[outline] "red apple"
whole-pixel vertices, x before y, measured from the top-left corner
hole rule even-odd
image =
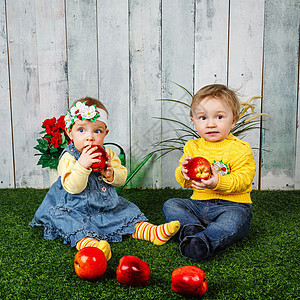
[[[93,146],[97,148],[94,152],[95,153],[99,153],[100,155],[96,158],[100,160],[100,162],[94,163],[93,163],[91,167],[93,172],[97,172],[101,171],[105,168],[106,164],[105,165],[107,158],[106,153],[104,149],[100,146],[96,145],[98,146]]]
[[[206,293],[207,289],[207,283],[206,276],[205,272],[201,269],[197,267],[192,265],[188,265],[174,270],[171,277],[171,287],[174,292],[184,296],[193,297],[202,297]]]
[[[74,260],[74,266],[76,274],[82,279],[90,281],[94,281],[100,279],[106,271],[107,267],[107,263],[106,258],[102,250],[95,247],[86,247],[79,250],[76,254]]]
[[[206,180],[210,178],[211,174],[211,166],[208,160],[202,157],[193,157],[195,158],[191,158],[186,166],[187,170],[188,170],[187,175],[190,179],[195,180],[199,180],[204,179]]]
[[[151,272],[148,263],[145,262],[139,258],[134,256],[128,255],[122,257],[119,262],[116,273],[116,277],[118,281],[119,282],[124,285],[131,286],[144,286],[148,284]]]

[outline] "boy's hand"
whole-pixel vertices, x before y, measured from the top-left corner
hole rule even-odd
[[[106,163],[106,167],[105,169],[101,171],[102,176],[106,178],[107,181],[112,182],[114,179],[114,170],[111,164],[111,158],[110,154],[106,153],[107,157]]]
[[[203,180],[192,180],[192,184],[191,187],[199,190],[208,189],[213,189],[217,186],[219,179],[218,173],[215,168],[211,166],[211,171],[212,173],[210,178],[206,180],[202,179]]]
[[[99,156],[99,153],[94,152],[96,149],[96,147],[88,146],[84,148],[78,160],[78,161],[84,168],[89,169],[93,163],[95,163],[99,162],[99,159],[96,158]]]
[[[188,171],[186,167],[186,166],[191,159],[191,157],[190,156],[186,156],[184,160],[182,162],[182,168],[181,170],[182,174],[186,180],[190,180],[190,179],[187,175]]]

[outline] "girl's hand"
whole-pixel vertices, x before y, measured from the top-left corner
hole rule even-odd
[[[211,166],[211,170],[212,174],[210,178],[206,180],[203,179],[199,180],[192,180],[192,184],[191,187],[195,189],[202,190],[207,188],[208,189],[214,189],[217,185],[219,180],[219,176],[217,171],[216,170],[213,166]]]
[[[112,182],[114,179],[114,170],[111,164],[111,158],[110,154],[106,153],[107,157],[106,163],[106,167],[105,169],[101,171],[102,176],[106,178],[107,181]]]
[[[93,163],[95,163],[99,162],[99,159],[96,158],[99,156],[99,153],[94,153],[94,152],[96,149],[96,147],[88,146],[84,148],[78,160],[78,161],[84,168],[89,169]]]
[[[182,174],[186,180],[190,180],[190,179],[187,175],[188,170],[187,170],[186,166],[191,159],[191,157],[190,156],[186,156],[184,160],[182,162],[182,168],[181,170]]]

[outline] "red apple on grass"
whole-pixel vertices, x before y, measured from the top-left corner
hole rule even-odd
[[[193,297],[202,297],[206,293],[207,289],[207,283],[206,276],[205,272],[201,269],[197,267],[192,265],[188,265],[174,270],[171,277],[171,287],[174,292],[184,296]]]
[[[208,160],[202,157],[193,157],[195,158],[191,158],[186,166],[185,166],[188,172],[187,171],[187,175],[190,179],[195,180],[199,180],[203,179],[206,180],[210,178],[211,174],[211,166]]]
[[[125,256],[124,256],[120,259],[116,274],[117,281],[124,285],[136,287],[134,286],[144,286],[148,284],[151,272],[148,263],[145,262],[139,258],[134,256],[129,255]]]
[[[91,167],[93,172],[97,172],[101,171],[105,168],[106,164],[105,165],[107,158],[106,153],[104,149],[100,146],[97,145],[93,147],[96,147],[97,149],[93,152],[95,153],[99,153],[99,156],[96,158],[100,160],[100,162],[94,163],[93,163]]]
[[[95,247],[86,247],[79,250],[76,254],[74,260],[74,266],[76,274],[82,279],[90,281],[94,281],[100,279],[106,271],[107,267],[107,263],[106,258],[102,250]]]

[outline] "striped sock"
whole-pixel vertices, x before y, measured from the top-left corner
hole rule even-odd
[[[109,243],[107,241],[101,240],[99,241],[93,238],[89,237],[86,237],[82,239],[76,244],[76,249],[78,250],[82,249],[86,247],[96,247],[103,251],[107,260],[108,261],[111,257],[111,251]]]
[[[171,221],[173,222],[163,224],[158,226],[156,226],[147,222],[141,222],[136,224],[136,227],[135,232],[130,235],[133,238],[145,240],[153,242],[156,245],[162,245],[165,243],[179,231],[180,225],[179,221]]]

